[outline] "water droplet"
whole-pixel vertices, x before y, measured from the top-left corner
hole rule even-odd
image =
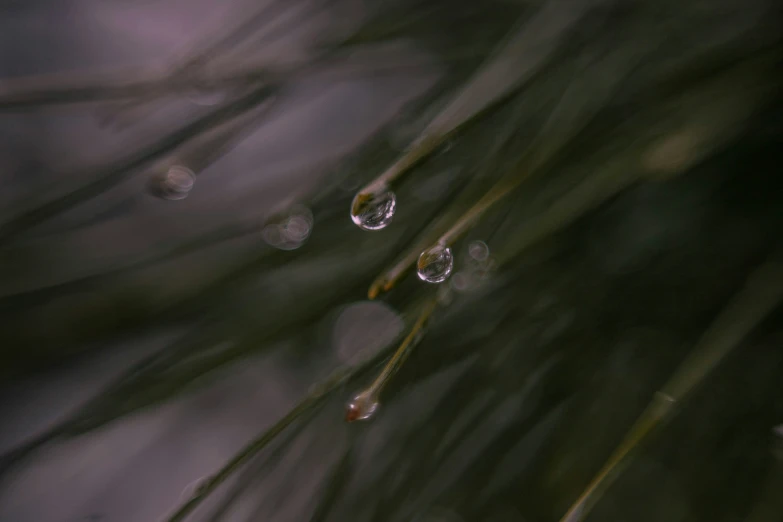
[[[477,240],[471,242],[468,246],[468,253],[471,259],[480,262],[486,261],[489,256],[489,248],[485,242]]]
[[[312,230],[314,220],[312,213],[308,208],[302,205],[295,205],[283,215],[278,223],[271,223],[263,228],[263,238],[269,245],[282,250],[293,250],[303,245],[310,235]]]
[[[351,218],[356,225],[365,230],[379,230],[384,228],[390,224],[394,215],[396,208],[396,197],[394,193],[387,189],[383,189],[376,192],[370,193],[358,193],[352,202],[351,213]]]
[[[417,274],[420,279],[426,282],[433,283],[440,283],[446,280],[452,272],[454,264],[453,256],[450,248],[440,244],[434,246],[429,249],[424,251],[419,257],[417,264]]]
[[[374,416],[378,409],[379,403],[375,395],[368,391],[364,391],[355,396],[346,406],[346,414],[345,419],[347,422],[351,422],[359,420],[369,420]]]
[[[169,168],[164,175],[154,177],[150,186],[151,192],[162,199],[173,200],[185,199],[194,186],[196,178],[195,174],[188,168],[180,165],[176,165]]]

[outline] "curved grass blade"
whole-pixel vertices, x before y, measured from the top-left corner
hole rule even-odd
[[[186,501],[171,515],[166,520],[170,522],[181,522],[200,505],[202,501],[254,456],[263,449],[282,432],[304,414],[313,410],[324,403],[333,391],[341,388],[346,384],[375,365],[378,361],[384,357],[388,350],[383,351],[353,366],[339,369],[326,379],[312,388],[311,392],[306,396],[281,419],[242,449],[215,474],[205,481],[204,485]]]

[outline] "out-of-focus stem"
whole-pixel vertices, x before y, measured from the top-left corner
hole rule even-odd
[[[344,385],[344,383],[373,365],[382,354],[377,357],[373,357],[351,367],[340,369],[318,385],[311,388],[311,392],[295,406],[282,418],[237,453],[219,470],[209,478],[205,480],[203,485],[171,515],[167,518],[167,522],[180,522],[184,520],[212,493],[231,476],[262,450],[282,432],[305,414],[311,411],[324,402],[332,391]]]
[[[437,297],[431,297],[423,306],[416,321],[407,335],[395,352],[372,383],[358,394],[347,404],[345,420],[349,422],[368,419],[373,416],[379,403],[380,394],[391,378],[400,368],[420,339],[426,323],[437,306]]]
[[[585,517],[630,461],[630,456],[651,433],[672,417],[677,402],[687,397],[724,358],[730,351],[738,346],[745,336],[769,314],[783,300],[783,263],[774,259],[764,264],[751,275],[746,284],[709,327],[687,358],[658,392],[605,464],[561,520],[561,522],[577,522]]]
[[[188,74],[143,70],[126,70],[115,73],[64,75],[44,75],[0,80],[0,110],[4,110],[44,105],[95,102],[154,97],[191,92],[195,89],[218,89],[252,86],[259,83],[277,84],[314,72],[314,65],[309,63],[282,65],[232,63],[204,71],[195,71]],[[386,60],[379,63],[350,64],[336,67],[335,72],[325,76],[326,80],[337,81],[381,74],[394,74],[403,71],[427,70],[433,64],[425,60],[395,62]],[[324,70],[327,64],[321,63]]]
[[[269,87],[263,86],[249,92],[240,98],[224,105],[197,119],[148,146],[107,166],[95,175],[91,182],[62,196],[44,203],[12,218],[7,222],[0,225],[0,241],[4,241],[57,215],[85,201],[101,194],[134,174],[139,169],[164,157],[196,137],[208,132],[218,126],[235,119],[240,115],[268,100],[275,91]]]

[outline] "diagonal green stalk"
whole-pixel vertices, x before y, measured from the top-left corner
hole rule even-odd
[[[173,522],[184,521],[188,515],[200,505],[202,501],[250,459],[267,446],[270,442],[303,414],[310,411],[325,399],[321,392],[309,395],[288,412],[285,416],[239,452],[220,469],[216,474],[211,477],[182,505],[166,520]],[[329,391],[339,385],[342,379],[334,379],[326,384]]]
[[[573,28],[591,6],[591,1],[575,5],[569,2],[553,1],[545,4],[532,19],[519,22],[506,40],[476,73],[459,91],[448,104],[427,126],[404,154],[376,178],[358,192],[353,209],[356,213],[360,206],[374,194],[390,185],[413,167],[429,156],[452,135],[466,125],[473,122],[483,113],[503,100],[539,70],[560,44],[563,34]],[[536,53],[528,52],[535,47]]]
[[[427,322],[437,306],[437,300],[433,298],[427,301],[424,305],[416,321],[409,332],[393,355],[373,382],[365,392],[375,397],[378,397],[391,378],[402,366],[420,339],[421,334]]]
[[[409,332],[376,378],[367,388],[355,395],[347,405],[345,418],[346,422],[368,419],[372,417],[379,403],[380,394],[391,378],[401,367],[423,335],[425,325],[437,306],[437,297],[432,297],[426,301],[420,311],[416,321]]]
[[[772,258],[753,272],[740,292],[736,295],[708,328],[690,354],[681,364],[672,376],[660,389],[604,465],[564,516],[560,522],[577,522],[586,516],[631,460],[634,453],[649,436],[675,414],[677,402],[687,398],[694,389],[701,385],[707,376],[783,299],[783,263]]]

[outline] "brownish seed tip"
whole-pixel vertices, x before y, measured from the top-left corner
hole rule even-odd
[[[369,288],[368,293],[368,299],[373,300],[379,295],[380,291],[380,290],[377,285],[374,284]]]
[[[361,414],[359,407],[355,403],[351,403],[347,405],[346,409],[345,422],[353,422],[359,419]]]

